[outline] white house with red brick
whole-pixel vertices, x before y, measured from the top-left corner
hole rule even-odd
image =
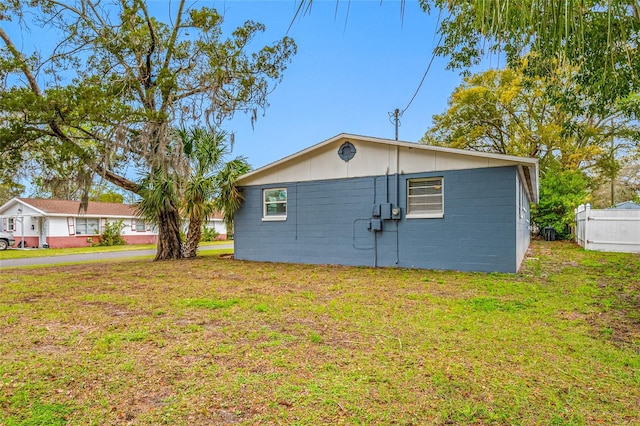
[[[122,235],[127,244],[148,244],[157,242],[157,232],[136,216],[134,206],[119,203],[89,202],[86,212],[80,209],[80,202],[76,201],[30,198],[15,198],[0,207],[0,217],[2,221],[2,230],[13,233],[16,240],[16,248],[24,240],[24,247],[47,247],[54,248],[85,247],[98,242],[101,234],[104,230],[107,222],[113,222],[122,221],[123,225]]]
[[[122,237],[129,244],[153,244],[157,242],[157,230],[137,217],[134,205],[90,201],[86,211],[80,209],[80,202],[76,201],[30,198],[14,198],[0,207],[0,219],[2,223],[2,230],[13,233],[16,241],[16,246],[61,248],[78,247],[85,247],[98,242],[108,222],[123,221]],[[219,238],[226,238],[226,226],[220,217],[210,218],[206,226],[213,227],[220,234]]]

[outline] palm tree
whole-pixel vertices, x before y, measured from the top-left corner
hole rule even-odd
[[[209,217],[214,211],[212,200],[215,194],[215,173],[221,166],[224,156],[227,152],[224,133],[210,133],[201,128],[195,128],[190,131],[182,130],[178,132],[187,162],[189,175],[185,187],[182,209],[184,214],[188,219],[188,228],[185,243],[183,247],[183,257],[188,258],[195,257],[200,240],[203,220]]]
[[[173,171],[156,168],[153,172],[144,177],[139,184],[138,194],[142,197],[137,205],[138,215],[146,221],[157,226],[160,235],[166,236],[168,238],[158,238],[157,250],[155,260],[165,260],[182,258],[180,230],[178,225],[180,221],[179,206],[179,189]]]
[[[230,149],[227,143],[227,135],[221,132],[213,133],[201,128],[196,128],[189,131],[180,130],[178,134],[182,144],[187,171],[187,175],[181,207],[184,216],[188,218],[189,223],[185,242],[182,249],[183,258],[191,258],[196,256],[199,242],[201,238],[203,222],[217,210],[223,212],[225,223],[231,223],[233,215],[240,205],[242,197],[235,186],[236,179],[251,168],[244,157],[240,156],[225,163],[226,158],[230,153]]]
[[[251,169],[245,157],[240,156],[226,162],[226,158],[230,153],[226,134],[221,132],[215,133],[198,127],[190,130],[181,129],[176,131],[176,136],[168,149],[180,159],[176,163],[156,170],[143,178],[140,184],[142,199],[138,204],[139,215],[165,232],[169,232],[180,242],[180,229],[175,227],[167,228],[167,223],[180,223],[165,220],[164,215],[169,214],[188,219],[188,225],[185,241],[178,247],[164,247],[159,239],[156,260],[165,259],[192,258],[196,256],[202,232],[203,222],[217,210],[223,212],[225,223],[231,224],[234,212],[239,208],[242,198],[235,184],[236,179]]]

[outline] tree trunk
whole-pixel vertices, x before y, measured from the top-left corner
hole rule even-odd
[[[180,230],[180,217],[177,209],[172,206],[161,211],[158,218],[158,236],[157,253],[154,261],[163,260],[173,260],[182,258]]]
[[[188,231],[185,244],[183,248],[183,258],[192,258],[196,257],[197,253],[198,246],[201,238],[202,228],[202,220],[199,216],[193,215],[189,218],[189,224]]]
[[[234,222],[230,221],[225,223],[226,229],[226,239],[228,240],[233,239],[234,228],[233,223]]]

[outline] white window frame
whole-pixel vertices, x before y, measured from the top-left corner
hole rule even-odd
[[[75,219],[72,217],[67,217],[67,222],[69,235],[75,235]]]
[[[407,179],[406,188],[406,201],[407,211],[406,218],[410,219],[437,218],[443,218],[445,209],[444,200],[444,178],[440,176],[441,177],[435,177],[413,178]],[[434,197],[434,195],[410,195],[411,184],[421,182],[435,182],[440,181],[440,200],[442,208],[441,211],[433,212],[411,212],[410,198],[427,197]]]
[[[75,235],[85,235],[92,236],[99,235],[100,229],[100,219],[92,217],[79,217],[75,219]],[[79,225],[78,221],[84,221],[84,223],[80,225],[84,227],[88,232],[84,233],[79,230],[80,226]],[[95,227],[90,227],[90,220],[92,225],[95,221]],[[95,231],[95,233],[90,233],[91,230]]]
[[[288,201],[287,188],[269,188],[263,189],[262,194],[262,202],[263,210],[262,221],[285,221],[287,217],[286,210],[287,212],[287,203]],[[285,191],[285,201],[273,201],[267,202],[266,196],[269,191]],[[285,208],[285,214],[273,214],[269,215],[267,211],[267,205],[270,204],[284,204]]]
[[[133,231],[136,232],[146,232],[148,228],[146,222],[143,220],[138,219],[133,227]]]
[[[8,232],[12,232],[12,233],[16,232],[16,223],[17,221],[15,217],[9,217],[8,219],[7,230]]]

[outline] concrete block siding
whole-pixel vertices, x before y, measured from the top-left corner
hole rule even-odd
[[[450,269],[463,271],[516,272],[520,261],[517,249],[517,238],[523,238],[517,214],[517,166],[456,170],[398,175],[386,175],[341,179],[246,186],[242,188],[245,199],[235,218],[235,255],[236,259],[281,262]],[[444,218],[416,219],[406,217],[406,198],[407,178],[444,177]],[[287,187],[287,217],[285,221],[262,221],[263,204],[262,189]],[[388,203],[402,207],[401,220],[383,220],[382,231],[374,232],[367,229],[374,203]],[[527,247],[528,241],[518,245]]]

